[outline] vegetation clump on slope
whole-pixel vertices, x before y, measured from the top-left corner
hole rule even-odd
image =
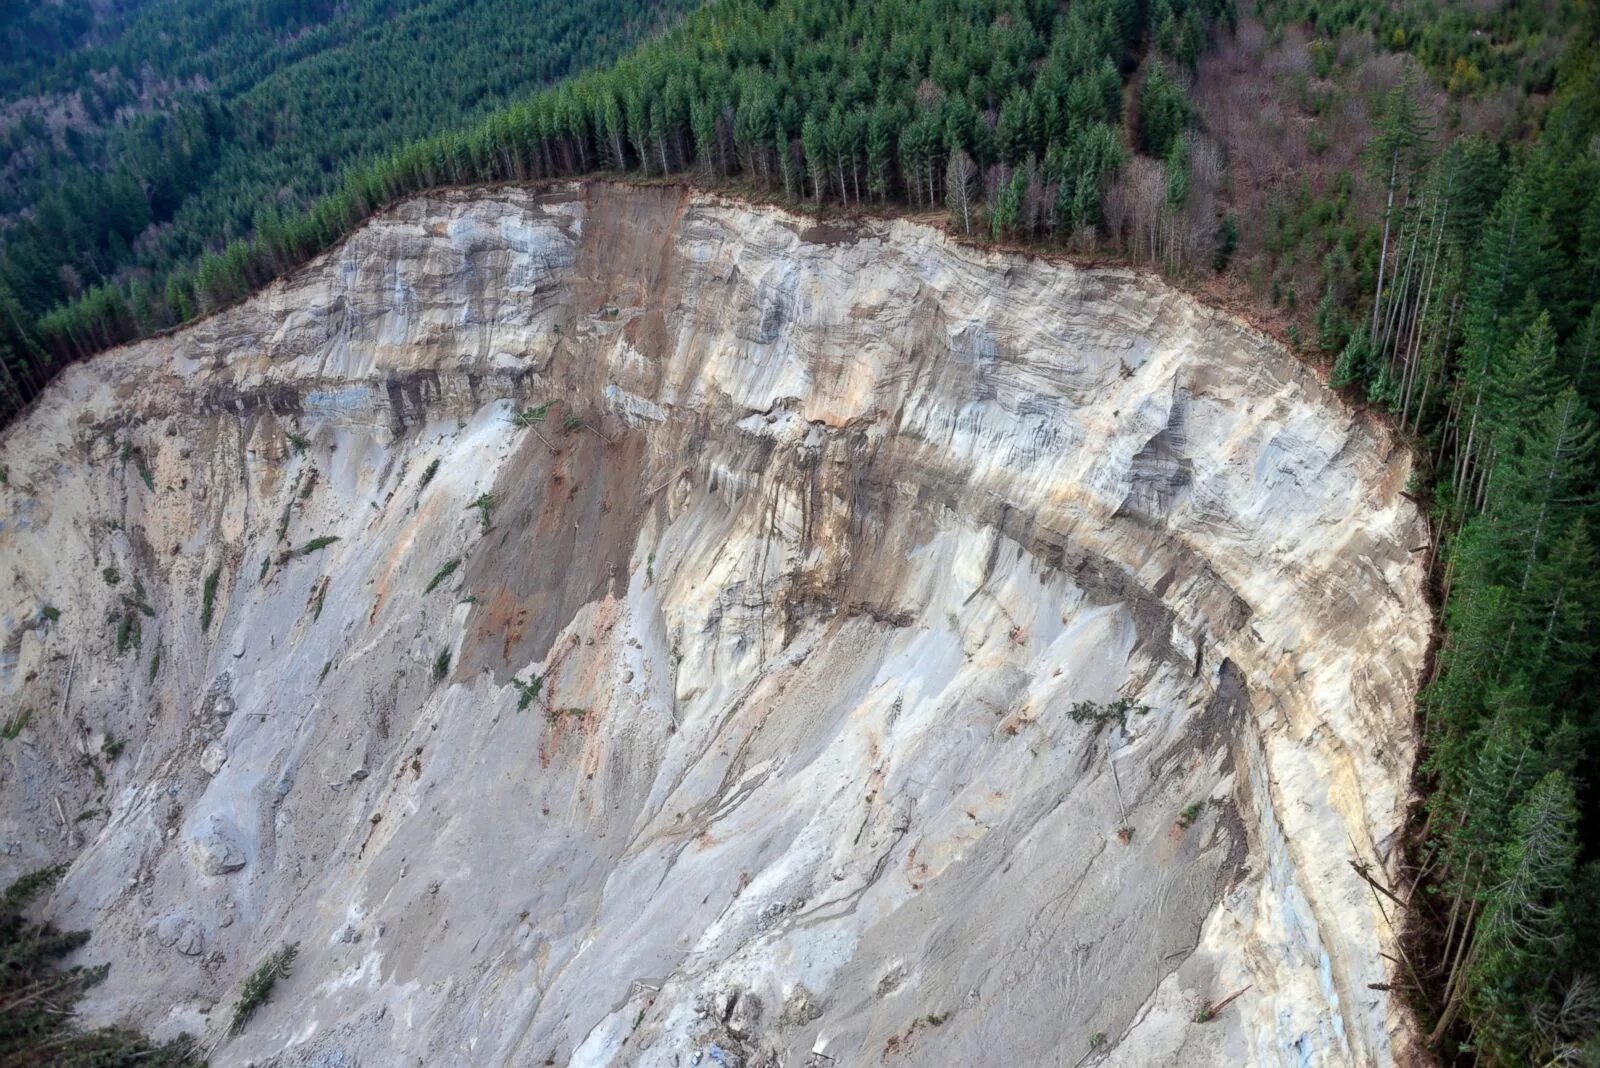
[[[230,1023],[230,1032],[236,1035],[242,1032],[252,1017],[269,999],[278,981],[288,976],[298,953],[298,943],[289,943],[274,952],[248,976],[244,983]]]

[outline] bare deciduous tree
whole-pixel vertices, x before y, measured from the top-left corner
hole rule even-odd
[[[946,172],[946,200],[953,224],[959,222],[964,234],[971,235],[972,215],[977,195],[978,167],[964,150],[959,150],[951,155]]]

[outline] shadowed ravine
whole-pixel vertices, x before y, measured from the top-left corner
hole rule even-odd
[[[1383,989],[1395,935],[1350,860],[1390,865],[1413,756],[1411,705],[1430,627],[1408,453],[1267,338],[1150,278],[970,249],[909,222],[832,226],[677,189],[596,185],[543,194],[505,190],[418,198],[371,222],[337,250],[234,310],[70,369],[0,441],[4,703],[31,716],[0,749],[0,865],[8,877],[60,858],[73,865],[47,907],[60,924],[95,927],[82,959],[113,964],[84,1010],[156,1033],[206,1032],[216,1064],[1074,1064],[1384,1064],[1412,1043],[1403,1007]],[[300,962],[239,1038],[224,1037],[239,982],[277,944],[294,939]],[[1096,719],[1083,702],[1147,707]],[[207,577],[216,574],[212,617],[202,633]],[[1201,1011],[1248,986],[1213,1019]]]

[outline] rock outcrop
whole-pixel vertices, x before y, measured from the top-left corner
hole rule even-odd
[[[1431,624],[1423,589],[1424,524],[1405,494],[1409,454],[1267,338],[1151,278],[968,248],[908,221],[834,226],[669,187],[458,192],[408,201],[261,295],[185,330],[73,366],[0,441],[0,689],[11,712],[0,754],[2,874],[71,860],[48,908],[57,923],[95,927],[83,958],[113,965],[84,1010],[154,1032],[207,1031],[217,1064],[1385,1064],[1408,1042],[1402,1006],[1383,986],[1395,932],[1350,863],[1391,864],[1413,756],[1411,704]],[[224,1037],[241,980],[283,941],[300,942],[299,962],[240,1037]]]

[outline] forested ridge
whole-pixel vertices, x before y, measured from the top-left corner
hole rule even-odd
[[[268,201],[228,224],[59,306],[22,293],[8,252],[0,329],[10,406],[22,405],[62,362],[209,313],[331,246],[373,212],[417,191],[462,183],[535,180],[602,172],[685,177],[799,205],[936,212],[960,234],[1124,257],[1245,301],[1351,394],[1387,412],[1424,461],[1411,491],[1431,504],[1444,637],[1418,707],[1425,745],[1410,869],[1389,891],[1412,918],[1393,982],[1413,999],[1432,1045],[1446,1057],[1497,1065],[1600,1064],[1600,569],[1595,546],[1600,355],[1600,10],[1593,4],[1435,5],[1347,0],[1236,5],[1226,0],[870,0],[719,0],[627,57],[467,125],[384,151],[354,166],[309,211]]]
[[[18,348],[31,353],[37,319],[54,307],[116,287],[137,301],[175,268],[251,234],[274,213],[298,213],[338,185],[344,170],[442,129],[452,129],[573,72],[613,58],[630,42],[694,6],[695,0],[602,0],[584,5],[538,0],[147,0],[89,8],[84,0],[6,8],[0,22],[0,243],[0,303],[8,400],[31,391],[37,365],[17,367]]]

